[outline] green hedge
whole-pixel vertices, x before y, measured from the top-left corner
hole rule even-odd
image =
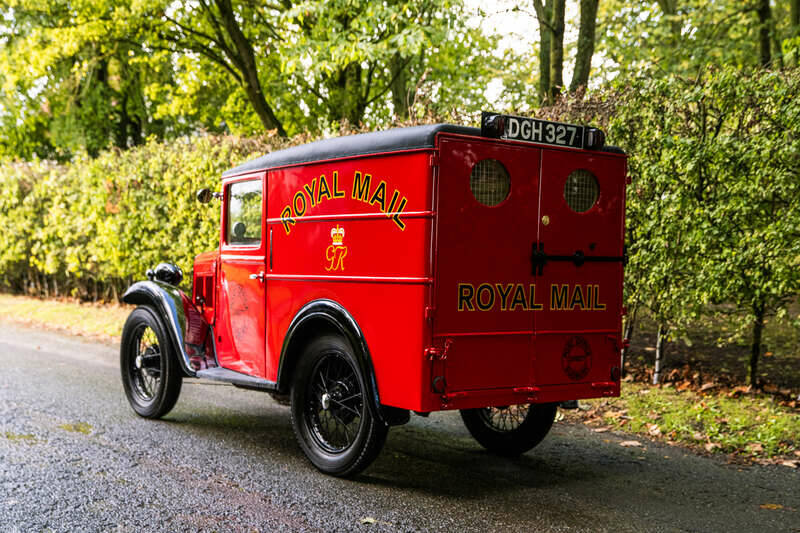
[[[6,290],[44,296],[72,296],[84,299],[115,299],[133,279],[142,279],[146,269],[164,260],[175,262],[188,274],[195,254],[217,247],[219,226],[218,204],[203,205],[196,203],[195,192],[204,186],[218,191],[221,173],[239,163],[280,147],[274,139],[243,139],[228,137],[202,136],[165,143],[153,142],[126,151],[110,150],[93,159],[83,154],[65,165],[42,162],[6,162],[0,170],[0,285]]]

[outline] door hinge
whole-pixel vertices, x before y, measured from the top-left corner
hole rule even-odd
[[[424,315],[425,319],[429,321],[429,322],[433,321],[436,308],[432,306],[426,306],[425,308]]]
[[[424,350],[424,354],[427,360],[446,360],[448,352],[453,342],[449,337],[445,342],[443,349],[440,349],[436,347],[429,347]]]

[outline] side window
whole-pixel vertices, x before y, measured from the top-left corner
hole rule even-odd
[[[260,245],[261,241],[262,207],[262,191],[261,180],[251,180],[230,184],[228,193],[226,241],[232,245]]]

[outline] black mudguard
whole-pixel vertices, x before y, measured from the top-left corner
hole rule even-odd
[[[185,345],[187,322],[184,309],[184,293],[176,287],[160,281],[139,281],[130,286],[122,297],[122,301],[130,304],[150,306],[159,314],[167,330],[174,352],[177,356],[183,372],[187,377],[196,377],[196,373],[191,364]]]
[[[336,331],[348,340],[353,349],[368,388],[367,395],[370,400],[368,404],[373,415],[379,420],[386,422],[386,416],[381,407],[374,369],[365,338],[356,321],[344,307],[332,300],[323,299],[310,302],[300,309],[293,319],[284,338],[277,378],[278,390],[283,393],[289,393],[293,371],[300,354],[298,349],[313,335],[316,328],[310,330],[310,325],[324,322],[328,328]]]

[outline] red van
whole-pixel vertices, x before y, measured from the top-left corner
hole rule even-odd
[[[182,272],[164,262],[128,289],[122,300],[137,305],[124,326],[121,350],[121,371],[125,392],[135,412],[147,418],[162,417],[176,404],[183,378],[194,377],[227,382],[239,387],[265,391],[290,402],[293,427],[303,451],[319,470],[337,476],[350,476],[367,467],[383,447],[389,426],[407,423],[411,412],[424,416],[439,410],[459,409],[469,432],[488,450],[509,455],[526,452],[548,433],[560,403],[595,397],[619,395],[626,165],[626,154],[604,144],[604,133],[593,128],[484,112],[481,129],[440,123],[324,140],[271,153],[223,173],[220,193],[198,192],[200,201],[220,198],[220,245],[194,259],[191,295],[181,291]]]

